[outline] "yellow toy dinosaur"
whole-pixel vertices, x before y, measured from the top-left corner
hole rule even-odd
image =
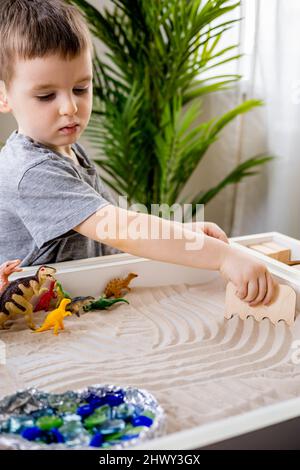
[[[60,328],[62,330],[64,329],[64,325],[63,321],[64,317],[73,315],[71,311],[66,311],[66,307],[71,301],[71,299],[63,298],[58,308],[49,313],[43,323],[41,327],[35,330],[34,332],[41,332],[54,328],[54,334],[57,335]]]

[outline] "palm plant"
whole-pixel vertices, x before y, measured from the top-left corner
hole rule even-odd
[[[94,60],[94,103],[92,115],[86,134],[92,144],[99,152],[99,157],[96,161],[106,173],[105,182],[119,194],[126,194],[130,202],[144,203],[150,210],[151,203],[171,205],[180,201],[180,194],[190,176],[205,154],[208,148],[219,136],[223,128],[236,117],[262,104],[259,100],[248,100],[223,115],[207,121],[198,122],[201,115],[201,101],[206,94],[227,88],[242,77],[238,75],[215,75],[207,78],[207,71],[227,62],[236,60],[241,56],[234,52],[238,45],[221,48],[222,37],[238,20],[225,20],[225,15],[240,6],[239,0],[233,4],[231,0],[111,0],[113,9],[104,9],[102,13],[84,0],[69,0],[81,9],[89,25],[92,34],[106,45],[108,52],[100,57],[96,54]],[[202,190],[190,201],[194,204],[207,203],[227,185],[240,182],[244,177],[256,174],[256,168],[269,160],[270,156],[255,156],[237,166],[213,188]]]

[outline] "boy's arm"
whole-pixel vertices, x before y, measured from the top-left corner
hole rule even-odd
[[[237,292],[240,297],[254,305],[262,301],[267,304],[271,301],[274,294],[275,284],[265,266],[227,244],[219,240],[206,235],[202,232],[197,232],[190,230],[180,223],[166,220],[158,217],[126,210],[112,205],[106,205],[83,222],[74,228],[74,230],[89,238],[105,243],[133,255],[166,262],[205,269],[219,270],[225,278],[232,281],[237,288]],[[144,237],[135,237],[137,232],[133,229],[137,227]]]
[[[215,270],[219,269],[227,247],[220,241],[207,236],[201,231],[192,231],[183,224],[166,220],[158,217],[126,210],[112,205],[107,205],[73,229],[80,233],[99,242],[105,243],[133,255],[166,262],[207,269]],[[142,237],[137,237],[135,229],[138,225]]]

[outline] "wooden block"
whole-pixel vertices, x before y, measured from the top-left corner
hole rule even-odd
[[[254,249],[254,250],[259,252],[279,261],[286,263],[290,261],[291,255],[291,250],[288,248],[282,246],[274,242],[266,242],[259,244],[249,245],[249,248]]]
[[[285,263],[289,261],[291,258],[291,249],[284,247],[273,242],[268,242],[264,244],[273,251],[272,252],[269,256],[270,256],[277,260]]]
[[[260,304],[252,307],[246,302],[242,301],[236,294],[236,289],[233,283],[229,282],[226,288],[225,311],[225,318],[230,319],[233,315],[237,315],[244,320],[249,316],[253,316],[257,321],[261,321],[262,319],[267,318],[274,324],[278,323],[279,320],[284,320],[290,327],[294,323],[296,307],[296,293],[289,285],[279,284],[274,301],[269,305]]]

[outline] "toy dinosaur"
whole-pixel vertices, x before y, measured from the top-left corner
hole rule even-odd
[[[59,328],[60,329],[64,330],[64,325],[63,321],[64,317],[73,315],[71,311],[66,311],[66,307],[71,303],[71,299],[63,298],[58,308],[52,311],[48,314],[41,327],[37,329],[33,332],[36,332],[34,333],[41,332],[48,330],[52,328],[54,329],[54,335],[58,335]]]
[[[60,303],[63,298],[68,298],[72,300],[72,298],[69,293],[68,293],[63,289],[62,284],[58,281],[56,281],[55,288],[55,290],[57,297],[56,307],[58,307]]]
[[[90,304],[83,307],[84,312],[86,312],[94,310],[103,310],[108,308],[112,305],[118,302],[125,302],[128,304],[130,303],[125,299],[121,298],[113,299],[109,299],[102,296],[97,300],[95,302],[91,302]]]
[[[123,288],[124,289],[129,290],[131,290],[129,286],[130,281],[138,275],[134,273],[130,273],[124,278],[115,278],[110,281],[109,281],[104,290],[104,296],[108,298],[113,296],[113,297],[117,298],[121,297]]]
[[[71,303],[67,306],[66,310],[70,311],[74,314],[76,314],[79,318],[80,316],[80,310],[82,309],[86,310],[84,309],[96,299],[92,296],[88,296],[84,297],[80,296],[81,297],[75,297],[71,299]]]
[[[8,261],[4,263],[0,266],[0,295],[4,289],[9,283],[8,277],[14,272],[20,272],[24,270],[18,266],[21,262],[21,260],[17,259],[18,260]]]
[[[57,281],[53,280],[51,280],[49,287],[40,297],[37,304],[34,308],[34,312],[36,312],[42,310],[49,310],[50,304],[52,298],[57,298],[57,295],[55,291],[54,293],[54,287]]]
[[[23,277],[8,283],[0,293],[0,326],[4,327],[6,321],[13,318],[17,314],[24,315],[27,323],[30,328],[34,329],[35,327],[33,320],[33,312],[35,307],[31,301],[35,296],[37,303],[40,295],[45,293],[48,289],[45,285],[45,282],[49,282],[49,280],[54,280],[53,276],[56,272],[55,268],[47,266],[41,266],[38,270],[35,275],[31,276]]]

